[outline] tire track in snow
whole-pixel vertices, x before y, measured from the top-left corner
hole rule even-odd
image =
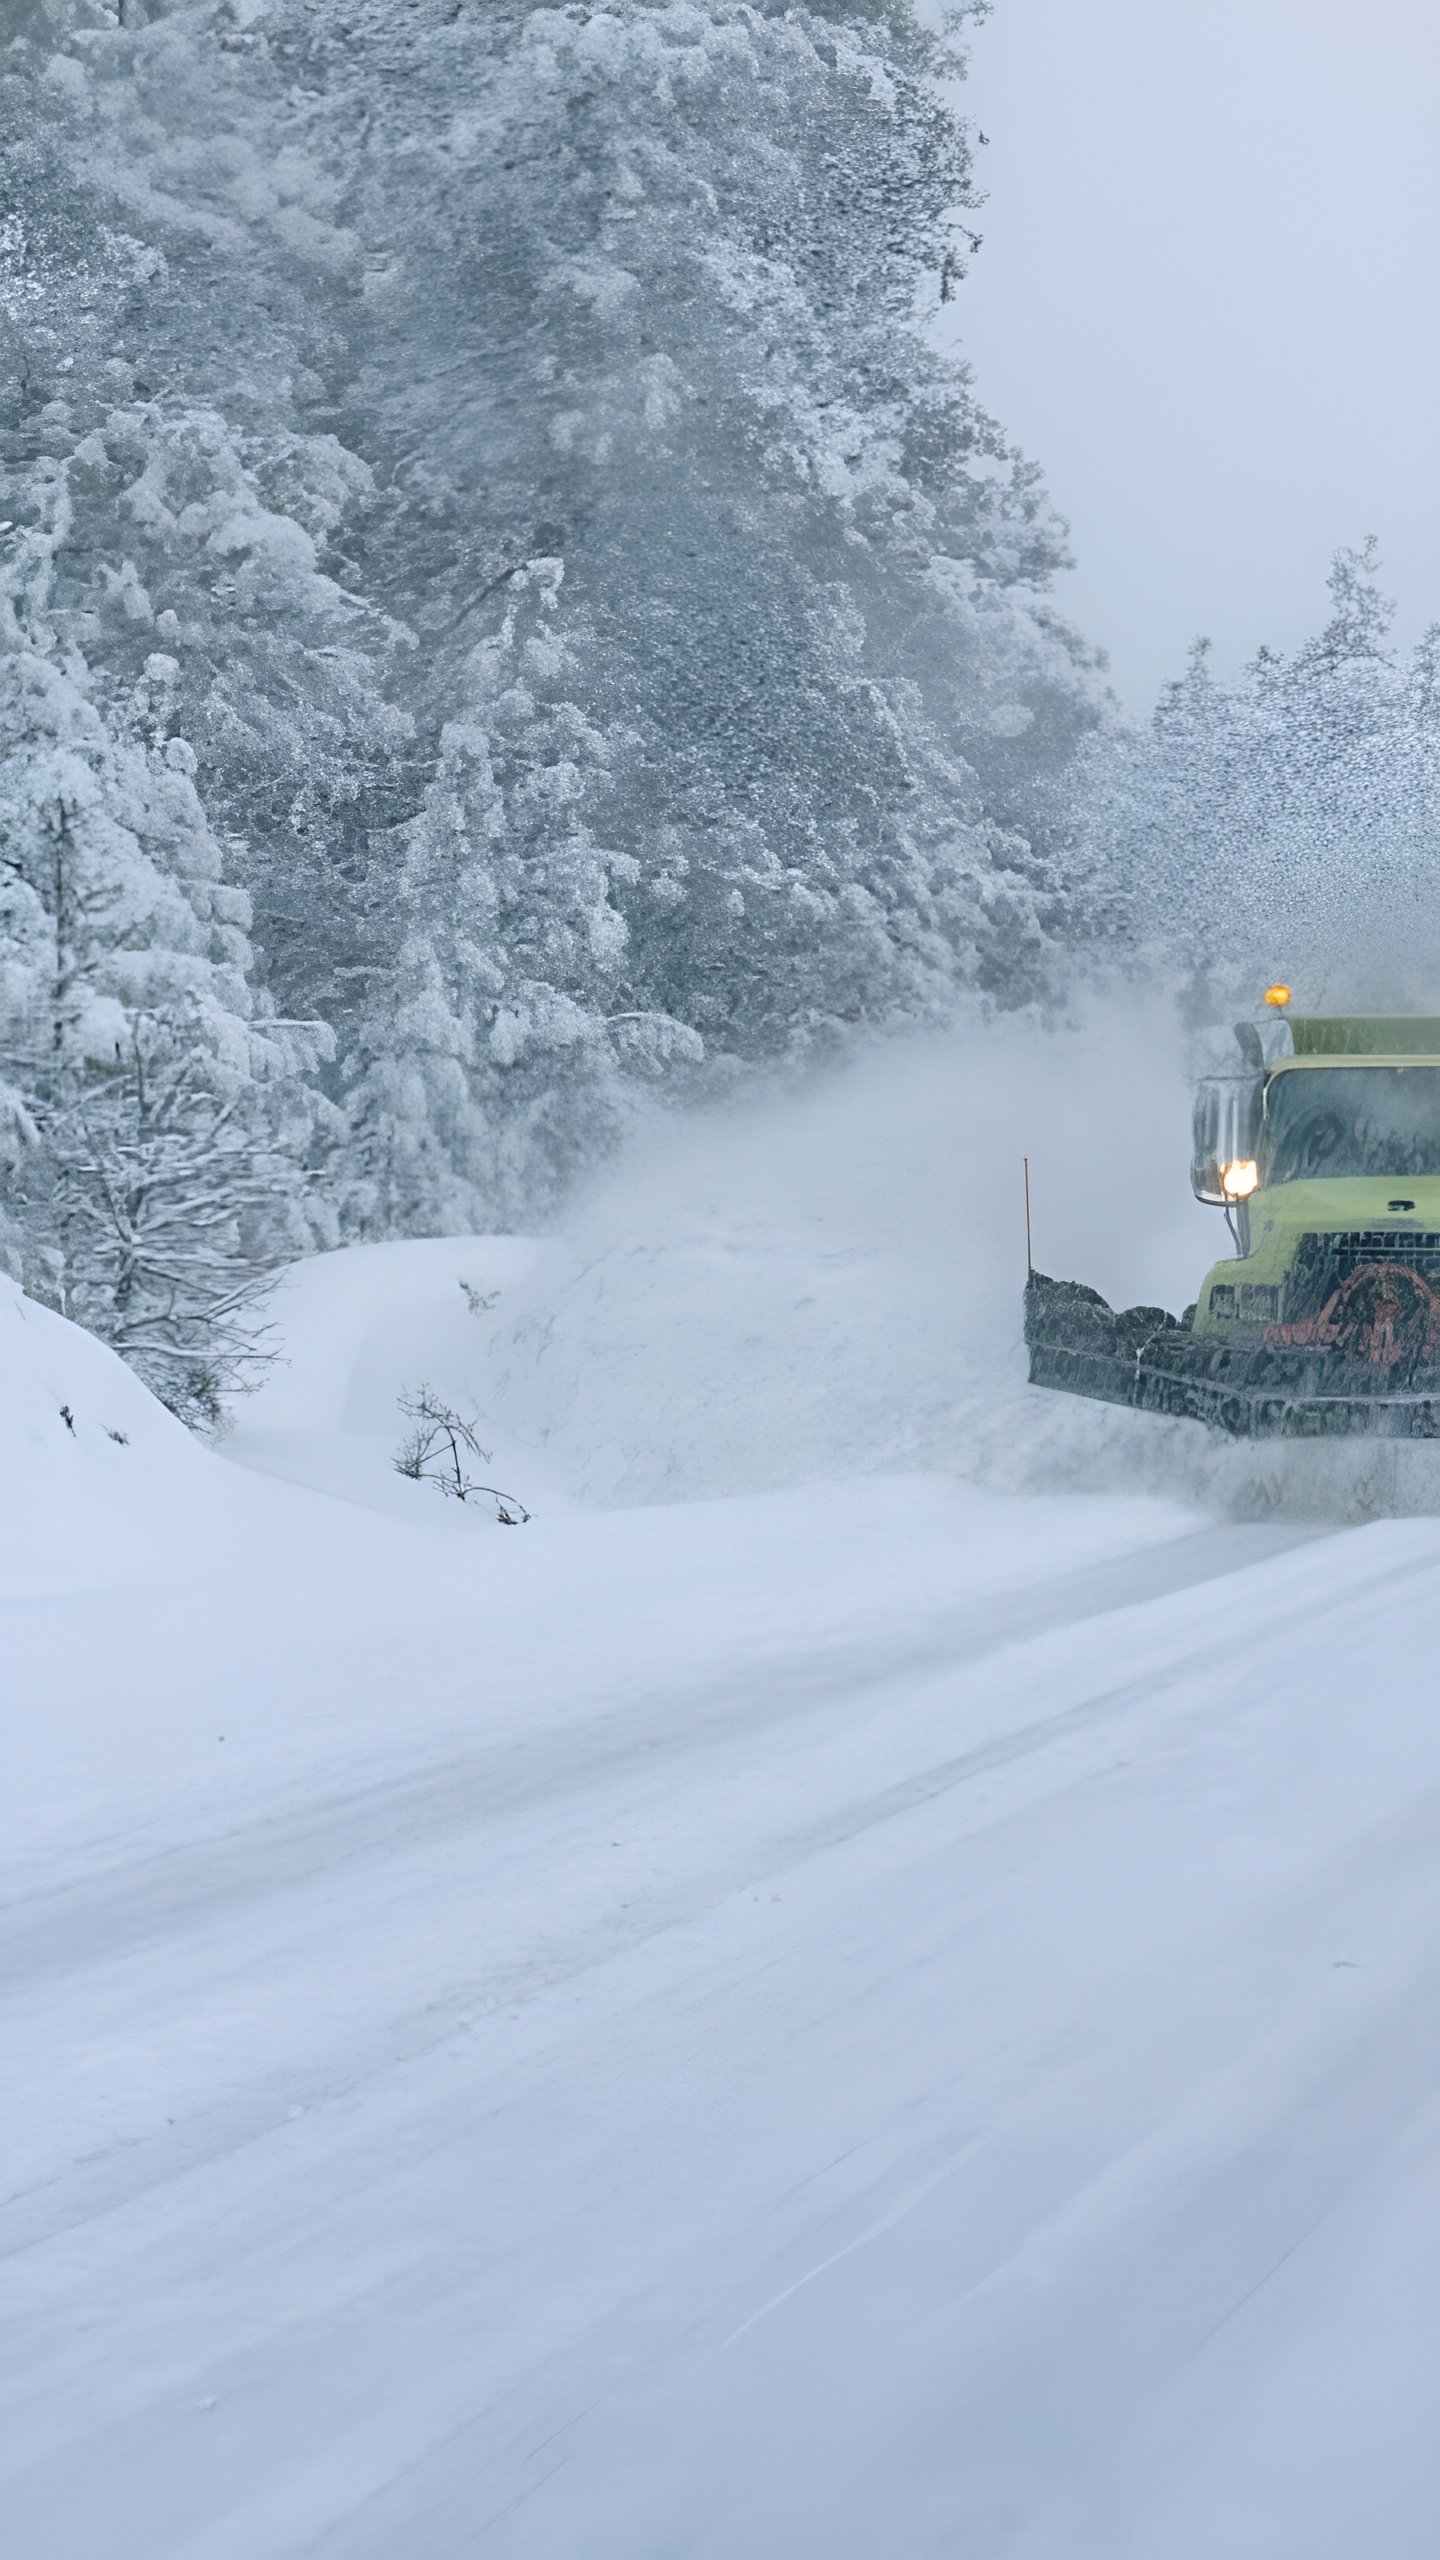
[[[463,2538],[457,2533],[447,2540],[432,2540],[428,2523],[417,2523],[417,2510],[429,2516],[437,2499],[443,2504],[445,2493],[455,2482],[446,2480],[446,2462],[438,2457],[433,2465],[427,2452],[413,2448],[408,2456],[401,2452],[394,2467],[407,2473],[385,2515],[373,2515],[358,2532],[352,2506],[348,2522],[342,2516],[324,2537],[324,2548],[346,2553],[356,2560],[362,2551],[388,2554],[400,2548],[417,2556],[443,2550],[448,2553],[466,2546],[470,2537]],[[329,2325],[323,2319],[302,2338],[292,2338],[287,2334],[266,2336],[246,2360],[247,2368],[265,2373],[266,2409],[277,2404],[289,2390],[295,2393],[303,2406],[289,2421],[291,2437],[298,2427],[303,2438],[305,2423],[322,2429],[315,2441],[316,2496],[322,2500],[332,2494],[324,2478],[334,2451],[334,2439],[325,2437],[319,2407],[312,2409],[305,2398],[308,2366],[314,2359],[333,2356],[343,2362],[347,2341],[356,2325],[349,2312]],[[205,2547],[230,2552],[245,2550],[252,2554],[295,2548],[292,2525],[285,2524],[284,2509],[291,2492],[286,2486],[283,2462],[273,2480],[276,2513],[263,2522],[257,2512],[250,2517],[255,2531],[247,2546],[244,2535],[249,2529],[242,2515],[232,2512],[226,2522],[217,2522],[212,2535],[207,2531]],[[127,2474],[133,2481],[154,2480],[156,2466],[163,2471],[167,2461],[174,2461],[177,2415],[167,2403],[147,2412],[143,2428],[125,2427],[119,2431],[128,2439],[128,2456],[140,2465]],[[1336,1586],[1333,1605],[1349,1607],[1377,1596],[1424,1571],[1434,1569],[1435,1557],[1426,1555],[1397,1564],[1391,1563],[1367,1572],[1359,1569],[1364,1559],[1356,1555],[1350,1577],[1337,1573],[1331,1576]],[[557,2427],[568,2435],[575,2422],[574,2413],[597,2400],[596,2376],[607,2371],[603,2348],[609,2347],[612,2357],[617,2328],[625,2328],[623,2313],[613,2310],[603,2317],[588,2352],[574,2367],[578,2390],[568,2395],[569,2409],[558,2414]],[[1087,2177],[1105,2176],[1105,2154],[1087,2159],[1084,2134],[1068,2133],[1063,2156],[1056,2164],[1058,2187],[1048,2200],[1051,2209],[1063,2211],[1067,2195],[1084,2196]],[[931,1826],[940,1820],[945,1794],[953,1796],[968,1774],[963,1766],[957,1771],[952,1762],[938,1763],[925,1775],[923,1795],[935,1800],[930,1818]],[[608,2540],[599,2538],[600,2528],[583,2544],[551,2539],[550,2551],[583,2547],[597,2556],[624,2553],[627,2560],[636,2545],[624,2538],[634,2519],[622,2519],[616,2535]],[[1282,1633],[1288,1621],[1301,1614],[1309,1624],[1324,1612],[1325,1602],[1308,1593],[1302,1605],[1288,1612],[1274,1609],[1273,1596],[1267,1600],[1265,1613],[1268,1632]],[[1106,1699],[1123,1710],[1153,1695],[1165,1677],[1163,1671],[1155,1678],[1148,1677],[1106,1689]],[[1240,2274],[1252,2276],[1258,2263],[1262,2270],[1274,2245],[1275,2229],[1273,2221],[1262,2216],[1263,2229]],[[895,1804],[894,1790],[871,1799],[875,1818],[869,1828],[882,1829],[899,1810],[918,1809],[924,1797],[912,1797],[908,1807]],[[110,2253],[119,2249],[122,2265],[127,2264],[126,2252],[135,2246],[135,2233],[95,2235],[103,2263],[112,2264]],[[244,2442],[234,2448],[231,2470],[237,2461],[243,2471],[246,2458],[243,2444],[272,2440],[263,2428],[256,2432],[257,2411],[252,2411],[242,2432]],[[295,2168],[280,2157],[266,2175],[267,2193],[274,2193],[276,2204]],[[1017,2246],[1024,2248],[1026,2229],[1033,2230],[1042,2219],[1047,2200],[1032,2187],[1028,2191],[1030,2220],[1016,2234]],[[1008,2111],[995,2136],[995,2146],[1014,2152],[1017,2127],[1013,2111]],[[823,2283],[814,2288],[824,2324],[835,2329],[835,2301]],[[1098,2264],[1084,2243],[1077,2252],[1079,2294],[1086,2293],[1085,2268],[1095,2274]],[[1203,1668],[1202,1656],[1189,1648],[1175,1657],[1175,1675]],[[650,2333],[649,2352],[652,2363],[667,2354],[666,2340],[674,2335],[662,2325],[661,2331]],[[417,2327],[417,2342],[435,2337],[428,2312],[411,2300]],[[1157,2143],[1155,2155],[1161,2196],[1168,2192],[1165,2165],[1165,2142],[1162,2134]],[[193,2193],[187,2204],[177,2197],[177,2206],[193,2217],[204,2214],[204,2190]],[[832,1846],[853,1838],[863,1826],[853,1809]],[[533,2368],[527,2368],[516,2384],[516,2402],[524,2401],[528,2389],[533,2410]],[[147,2560],[158,2560],[158,2553],[182,2547],[167,2535],[157,2537],[147,2554]],[[479,2448],[479,2457],[486,2469],[494,2469],[495,2449],[493,2426],[486,2443]],[[645,1757],[644,1774],[660,1783],[665,1779],[666,1766]],[[792,1856],[810,1859],[816,1845],[812,1833],[795,1845]],[[1288,2100],[1276,2113],[1277,2138],[1282,2144],[1290,2111]],[[1015,2347],[1020,2362],[1009,2369],[1023,2383],[1026,2342],[1022,2336]],[[918,2222],[910,2218],[910,2237],[923,2247],[926,2237],[923,2212]],[[367,2307],[367,2316],[382,2317],[389,2299],[382,2291]],[[991,2245],[1000,2234],[993,2216],[987,2214],[980,2217]],[[461,2487],[462,2505],[469,2492],[466,2483],[473,2475],[473,2463],[467,2455]],[[1222,2201],[1225,2188],[1224,2145],[1222,2140],[1217,2166]],[[1046,1744],[1030,1740],[1023,1756],[1042,1758]],[[700,2547],[689,2539],[655,2547],[691,2550]],[[94,2449],[103,2469],[110,2459],[109,2449],[97,2442]],[[1102,2253],[1103,2263],[1099,2263],[1100,2299],[1105,2300],[1105,2268],[1109,2263]],[[1137,2124],[1131,2116],[1130,2139],[1144,2138],[1144,2120]],[[1225,1643],[1208,1650],[1211,1662],[1226,1659]],[[802,2545],[787,2547],[787,2560],[802,2560]],[[372,1909],[368,1916],[377,1926],[383,1924],[383,1906]],[[1379,1872],[1382,1885],[1394,1864],[1388,1857]],[[1117,2162],[1123,2159],[1123,2147],[1112,2142],[1110,2154]],[[1107,2064],[1114,2064],[1114,2036],[1104,2052]],[[1226,1701],[1223,1688],[1214,1705],[1222,1717]],[[1012,1601],[1023,1609],[1029,1594],[1012,1595]],[[1107,2228],[1103,2213],[1092,2217],[1097,2228]],[[57,2475],[51,2472],[48,2485],[52,2495],[56,2489]],[[1432,1844],[1426,1843],[1423,1852],[1433,1866]],[[345,2397],[337,2383],[334,2396],[338,2407]],[[889,2326],[885,2323],[877,2324],[872,2310],[868,2315],[871,2328]],[[832,2552],[846,2549],[842,2540],[827,2546]],[[423,2413],[415,2421],[423,2433],[427,2421]],[[433,2445],[436,2412],[428,2420]],[[1064,1717],[1048,1720],[1053,1727],[1068,1722]],[[762,1717],[749,1730],[777,1719]],[[1165,1985],[1167,1997],[1173,1996],[1174,1985],[1172,1980]],[[450,2306],[457,2319],[464,2302]],[[187,2539],[184,2546],[187,2553],[199,2547]],[[354,2477],[347,2472],[347,2501]],[[1007,1641],[1012,1644],[1025,1641],[1012,1633]],[[1074,1616],[1061,1620],[1062,1626],[1078,1622]],[[1252,1697],[1236,1701],[1241,1706],[1255,1703]],[[673,2296],[675,2281],[673,2272],[667,2283]],[[1086,1575],[1083,1580],[1092,1587],[1096,1576]],[[347,2170],[351,2165],[348,2153],[341,2156]],[[1037,1634],[1032,1618],[1026,1633]],[[1182,2248],[1175,2257],[1178,2265],[1185,2255]],[[1069,2332],[1071,2352],[1078,2342]],[[687,1786],[693,1783],[693,1771],[686,1774]],[[1202,2211],[1199,2226],[1203,2240],[1204,2215]],[[320,2547],[307,2539],[304,2548]],[[867,2559],[877,2544],[866,2547]],[[1344,2055],[1336,2068],[1344,2071]],[[933,1657],[927,1657],[931,1668],[935,1668]],[[153,2465],[147,2475],[145,2462]],[[974,1755],[962,1755],[963,1762]],[[203,2458],[197,2445],[197,2459]],[[276,2438],[277,2457],[280,2439]]]
[[[783,1660],[761,1678],[753,1664],[687,1691],[656,1691],[637,1708],[605,1706],[577,1727],[552,1724],[543,1739],[508,1738],[415,1774],[333,1794],[298,1811],[273,1814],[193,1847],[178,1848],[0,1904],[0,1989],[115,1958],[167,1935],[198,1911],[210,1916],[286,1890],[340,1864],[386,1859],[431,1838],[512,1816],[547,1798],[585,1795],[619,1767],[657,1753],[676,1760],[803,1715],[837,1689],[853,1695],[930,1672],[969,1668],[989,1655],[1086,1621],[1224,1578],[1327,1536],[1353,1535],[1308,1523],[1221,1525],[1092,1567],[995,1595],[929,1628],[920,1642]]]
[[[249,1905],[295,1903],[289,1927],[302,1947],[331,1916],[313,1908],[317,1889],[355,1893],[363,1871],[376,1879],[361,1926],[374,1928],[388,1866],[392,1899],[418,1858],[483,1833],[496,1837],[547,1799],[559,1815],[632,1831],[663,1815],[681,1766],[686,1797],[715,1801],[715,1782],[697,1782],[696,1763],[823,1705],[873,1712],[886,1690],[928,1685],[1079,1624],[1212,1582],[1258,1562],[1251,1532],[1223,1527],[1091,1570],[966,1611],[963,1642],[930,1629],[925,1643],[862,1680],[806,1677],[780,1693],[747,1691],[739,1718],[729,1686],[709,1715],[680,1717],[667,1697],[594,1736],[586,1754],[550,1737],[540,1770],[514,1769],[520,1745],[462,1764],[470,1784],[458,1787],[452,1765],[419,1781],[401,1811],[369,1790],[331,1806],[277,1844],[268,1825],[236,1841],[218,1893],[196,1890],[213,1879],[208,1854],[151,1862],[132,1883],[138,1900],[127,1909],[102,1894],[99,1913],[81,1887],[60,1920],[62,1961],[27,1973],[26,1988],[93,1970],[129,2015],[138,1994],[159,2019],[178,2008],[174,1973],[164,1973],[145,2002],[145,1959],[196,1933],[195,1960],[233,1969],[220,1929]],[[806,1767],[840,1799],[821,1820],[782,1819],[765,1833],[732,1819],[730,1839],[616,1909],[613,1893],[572,1913],[561,1937],[547,1927],[537,1948],[534,1916],[464,1989],[438,2001],[429,1985],[409,2009],[388,2007],[347,2032],[324,2018],[329,2044],[301,2068],[279,2051],[254,2058],[221,2102],[66,2162],[36,2184],[26,2180],[0,2207],[0,2251],[3,2255],[269,2134],[298,2101],[308,2113],[517,2004],[522,2006],[676,1928],[750,1887],[770,1888],[807,1860],[974,1780],[1075,1742],[1139,1705],[1205,1659],[1191,1651],[1133,1681],[1092,1689],[1078,1702],[918,1770],[875,1795],[857,1798],[800,1734]],[[1287,1528],[1268,1533],[1272,1557],[1323,1533]],[[541,1861],[561,1872],[570,1859],[563,1839],[545,1842]],[[1091,1754],[1063,1779],[1068,1787],[1096,1775]],[[246,1971],[265,1979],[266,1957],[246,1949]],[[1377,1577],[1427,1569],[1428,1555]],[[507,1764],[508,1787],[495,1784],[494,1762]]]

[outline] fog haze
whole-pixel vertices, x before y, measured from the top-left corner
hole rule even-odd
[[[1065,607],[1110,655],[1113,682],[1129,708],[1144,711],[1197,632],[1212,636],[1221,673],[1235,672],[1262,642],[1287,651],[1325,618],[1324,572],[1333,547],[1378,533],[1402,643],[1440,614],[1440,502],[1432,452],[1438,360],[1432,316],[1440,261],[1440,155],[1435,148],[1440,17],[1411,0],[1380,0],[1361,13],[1321,0],[1150,0],[1006,0],[973,36],[968,105],[990,140],[979,158],[990,197],[978,222],[985,246],[945,317],[947,338],[974,360],[982,397],[1043,466],[1072,531],[1077,568],[1060,582]]]

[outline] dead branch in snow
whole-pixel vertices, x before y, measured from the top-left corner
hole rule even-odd
[[[488,1465],[491,1453],[480,1445],[475,1424],[467,1421],[424,1384],[416,1392],[399,1397],[400,1410],[416,1424],[393,1461],[396,1471],[415,1481],[433,1483],[445,1496],[464,1502],[483,1495],[495,1503],[497,1521],[503,1525],[522,1525],[532,1517],[517,1497],[471,1478],[466,1471],[467,1457]]]

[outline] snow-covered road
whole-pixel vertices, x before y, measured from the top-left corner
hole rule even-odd
[[[910,1627],[892,1662],[748,1662],[744,1677],[598,1703],[452,1756],[34,1896],[11,1916],[8,2045],[32,2153],[12,2214],[9,2548],[38,2555],[586,2553],[1191,2552],[1353,2552],[1362,2517],[1334,2502],[1354,2473],[1352,2288],[1374,2272],[1365,2233],[1387,2154],[1413,2152],[1440,2060],[1440,1736],[1413,1668],[1440,1607],[1440,1533],[1415,1523],[1290,1544],[1283,1532],[1205,1531]],[[1425,2550],[1436,2507],[1398,2465],[1424,2383],[1397,2358],[1399,2394],[1362,2390],[1390,2554]],[[1166,2430],[1198,2459],[1210,2499],[1153,2520],[1145,2483],[1176,2484]],[[1319,2287],[1332,2353],[1269,2297]],[[1253,2396],[1263,2386],[1280,2422],[1256,2447]],[[1408,2249],[1398,2265],[1425,2332],[1423,2282]],[[1340,2252],[1339,2297],[1312,2263]],[[1262,2532],[1249,2474],[1275,2498]]]
[[[174,1552],[144,1587],[18,1585],[6,1619],[17,1882],[4,1927],[6,2358],[0,2531],[24,2560],[749,2560],[1346,2560],[1429,2560],[1440,2534],[1430,2415],[1440,2374],[1440,1883],[1440,1522],[1220,1524],[1153,1498],[999,1496],[920,1476],[550,1520],[519,1536],[379,1513],[232,1466],[145,1430],[138,1407],[127,1427]],[[69,1391],[81,1435],[54,1439],[62,1472],[116,1382],[98,1366]]]

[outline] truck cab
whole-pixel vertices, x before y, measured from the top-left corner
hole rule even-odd
[[[1028,1263],[1024,1330],[1032,1385],[1198,1423],[1241,1437],[1360,1435],[1440,1441],[1440,1017],[1288,1016],[1289,989],[1267,992],[1268,1018],[1236,1026],[1242,1064],[1232,1075],[1207,1077],[1196,1091],[1192,1183],[1198,1197],[1224,1211],[1234,1251],[1207,1274],[1195,1304],[1179,1317],[1150,1304],[1117,1310],[1086,1283],[1051,1278]]]
[[[1248,1073],[1205,1080],[1197,1092],[1192,1183],[1198,1197],[1224,1209],[1236,1250],[1207,1274],[1191,1320],[1197,1342],[1248,1348],[1334,1348],[1373,1367],[1440,1357],[1440,1018],[1349,1015],[1296,1018],[1236,1027]]]

